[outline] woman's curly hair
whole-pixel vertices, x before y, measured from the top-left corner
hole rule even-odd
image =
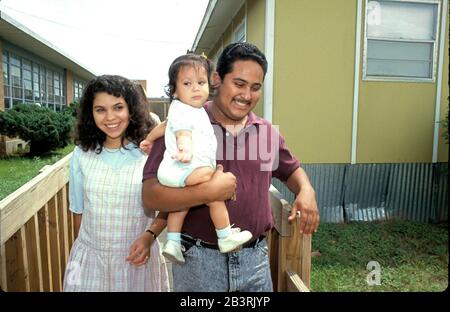
[[[122,139],[121,143],[124,148],[124,138],[137,145],[145,138],[148,133],[155,125],[154,121],[150,117],[146,98],[141,86],[121,76],[115,75],[103,75],[95,78],[90,81],[85,88],[79,104],[77,115],[77,121],[75,137],[75,143],[81,147],[83,151],[91,150],[100,153],[107,136],[96,126],[93,115],[93,104],[96,94],[105,92],[116,97],[122,96],[127,104],[130,117],[129,124]]]

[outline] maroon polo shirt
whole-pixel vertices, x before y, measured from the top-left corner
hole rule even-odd
[[[257,116],[252,112],[249,113],[245,128],[239,132],[238,136],[234,137],[214,119],[210,110],[212,102],[207,102],[204,107],[209,116],[215,132],[218,144],[217,151],[217,164],[223,165],[225,172],[231,172],[237,177],[236,201],[229,200],[225,202],[228,210],[231,224],[244,230],[249,230],[255,238],[261,235],[272,227],[274,222],[271,210],[268,190],[273,176],[285,182],[289,177],[300,165],[299,161],[292,154],[287,147],[283,138],[274,126],[264,119]],[[182,232],[210,243],[217,244],[217,236],[206,205],[191,207],[184,221]],[[143,176],[144,180],[157,177],[157,171],[165,150],[164,138],[160,138],[154,144],[145,166]]]

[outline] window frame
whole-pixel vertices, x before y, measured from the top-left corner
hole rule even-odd
[[[66,93],[66,81],[65,72],[63,68],[54,65],[46,60],[8,42],[4,40],[3,45],[3,55],[2,66],[6,65],[9,85],[4,83],[3,90],[8,89],[9,95],[4,92],[5,109],[12,109],[18,103],[34,104],[38,103],[43,107],[47,107],[57,111],[62,111],[64,106],[67,106]],[[48,98],[47,72],[51,72],[52,78],[56,74],[59,78],[59,87],[60,97],[57,102],[55,96]],[[19,67],[20,77],[20,85],[21,97],[14,97],[13,90],[11,66]],[[31,74],[32,99],[25,98],[25,80],[30,81],[24,78],[24,72],[28,70]],[[36,84],[37,81],[39,85],[39,102],[35,96]],[[30,70],[24,68],[24,61],[31,65]],[[11,64],[11,57],[16,59],[16,64]],[[36,80],[35,73],[38,73],[38,79]],[[7,106],[6,102],[10,103]]]
[[[367,34],[368,30],[368,2],[374,0],[365,0],[365,9],[364,15],[365,19],[364,24],[364,36],[363,59],[363,74],[362,81],[373,81],[412,82],[435,83],[436,79],[437,68],[438,50],[440,32],[439,30],[441,14],[441,1],[437,0],[384,0],[390,2],[418,4],[428,4],[437,5],[436,22],[434,26],[435,30],[435,40],[414,40],[408,39],[376,38],[369,38]],[[367,74],[368,58],[368,40],[390,41],[395,42],[427,43],[431,43],[433,52],[432,61],[432,73],[431,78],[419,77],[393,76],[376,76]]]
[[[76,102],[79,103],[82,96],[84,90],[87,85],[88,81],[83,80],[80,78],[74,75],[72,84],[73,88],[73,91],[72,102]]]
[[[233,29],[233,42],[246,42],[247,40],[247,36],[246,21],[246,17],[244,17],[237,27]],[[241,30],[242,28],[243,34],[243,41],[238,41],[237,35]]]

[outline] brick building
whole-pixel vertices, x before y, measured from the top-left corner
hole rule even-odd
[[[0,111],[8,110],[20,103],[38,104],[56,111],[62,111],[63,107],[78,100],[87,81],[94,77],[94,73],[47,41],[0,10],[0,55],[2,63],[0,70]],[[23,140],[10,138],[0,135],[0,155],[14,152],[18,147],[24,144]]]

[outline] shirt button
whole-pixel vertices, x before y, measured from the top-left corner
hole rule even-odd
[[[228,132],[226,132],[226,136],[230,136],[230,133]]]

